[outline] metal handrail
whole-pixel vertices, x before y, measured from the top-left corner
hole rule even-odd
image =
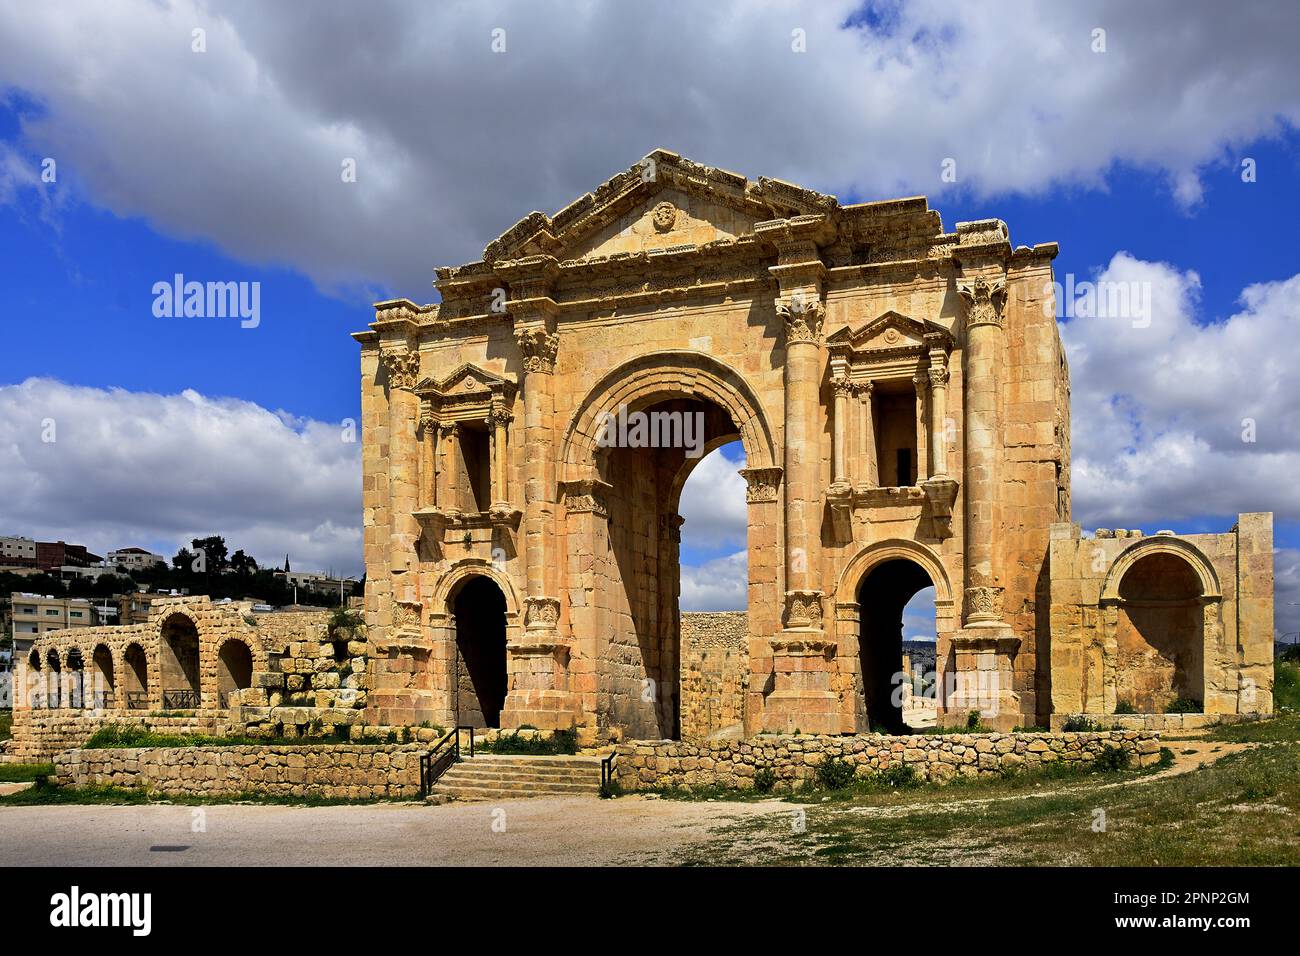
[[[126,693],[126,699],[127,709],[135,710],[138,709],[147,709],[149,704],[149,695],[147,691],[130,691]]]
[[[198,709],[200,705],[200,694],[196,691],[187,689],[183,690],[164,691],[162,697],[162,710],[185,710]]]
[[[608,755],[601,760],[601,788],[603,794],[614,782],[617,772],[616,762],[617,758],[617,751],[611,751]]]
[[[421,799],[428,796],[434,784],[452,765],[460,760],[463,755],[460,738],[461,730],[468,731],[469,741],[468,757],[473,757],[475,753],[474,736],[474,727],[466,725],[458,725],[434,745],[432,749],[420,757],[420,793]]]

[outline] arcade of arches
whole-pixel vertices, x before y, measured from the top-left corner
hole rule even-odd
[[[776,179],[751,179],[658,150],[552,216],[533,212],[488,245],[480,261],[436,270],[440,303],[381,302],[361,344],[367,626],[374,652],[366,720],[379,725],[449,724],[466,716],[505,727],[578,728],[587,740],[706,737],[736,729],[683,710],[683,687],[702,685],[685,672],[679,595],[680,489],[701,452],[735,439],[744,444],[749,568],[742,638],[726,647],[726,683],[740,702],[739,732],[851,733],[903,724],[887,690],[902,679],[898,621],[909,596],[927,586],[935,589],[934,709],[939,723],[965,722],[974,709],[994,728],[1056,724],[1075,712],[1112,714],[1121,702],[1160,711],[1182,700],[1216,715],[1271,711],[1272,515],[1245,514],[1224,534],[1083,532],[1071,521],[1069,373],[1051,298],[1055,244],[1014,247],[1001,220],[960,223],[948,231],[923,197],[851,205]]]

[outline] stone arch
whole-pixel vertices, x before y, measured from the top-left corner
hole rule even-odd
[[[112,649],[105,642],[98,642],[93,649],[90,658],[94,676],[92,705],[97,709],[116,705],[116,667]]]
[[[429,610],[431,619],[452,614],[451,607],[455,594],[469,578],[476,576],[486,576],[496,583],[505,598],[507,621],[517,619],[519,612],[519,600],[511,579],[491,562],[480,558],[470,558],[459,562],[442,575],[434,591]]]
[[[182,608],[170,609],[160,617],[158,625],[158,670],[163,709],[194,710],[201,706],[201,649],[202,641],[198,623],[194,615]]]
[[[122,652],[122,705],[130,709],[146,709],[148,705],[148,697],[150,689],[149,658],[142,643],[133,640],[127,643]]]
[[[219,706],[229,706],[230,702],[229,697],[233,692],[251,687],[255,664],[253,649],[247,640],[240,636],[231,636],[224,639],[216,649],[216,687]]]
[[[57,648],[47,645],[47,649],[43,655],[47,672],[46,688],[47,702],[47,707],[58,708],[65,706],[66,700],[66,691],[64,684],[63,664]]]
[[[87,658],[81,647],[74,645],[67,650],[66,655],[66,692],[67,706],[77,709],[86,707],[85,684],[85,675]]]
[[[502,714],[511,685],[509,653],[511,630],[506,617],[507,597],[500,585],[491,575],[480,573],[463,574],[448,592],[448,626],[453,642],[453,702],[457,725],[465,724],[476,727],[502,727]]]
[[[957,626],[957,610],[949,577],[938,555],[923,543],[900,538],[883,540],[863,547],[847,563],[837,582],[835,596],[835,634],[838,647],[836,657],[844,681],[853,693],[856,722],[861,730],[885,722],[894,733],[902,730],[896,723],[902,718],[895,707],[882,705],[889,699],[881,683],[902,665],[897,662],[886,664],[883,658],[870,663],[874,646],[862,643],[863,629],[869,625],[859,602],[861,593],[874,572],[887,573],[896,569],[893,563],[904,562],[919,570],[935,588],[936,670],[942,674],[948,639]],[[894,657],[902,652],[895,646]],[[901,619],[903,607],[896,608]]]
[[[726,411],[739,433],[750,469],[778,467],[779,463],[771,429],[755,391],[739,372],[705,353],[689,350],[663,350],[634,358],[614,368],[595,384],[576,408],[566,428],[563,446],[561,481],[576,481],[592,478],[603,416],[625,405],[631,411],[665,400],[691,398],[712,403]]]
[[[1218,576],[1207,556],[1192,543],[1164,534],[1136,542],[1118,555],[1107,572],[1099,601],[1101,607],[1104,691],[1101,701],[1101,713],[1114,713],[1122,701],[1142,712],[1164,711],[1173,699],[1198,700],[1204,708],[1208,695],[1205,663],[1222,653],[1221,591]],[[1095,706],[1090,698],[1088,710]]]
[[[1159,535],[1143,539],[1125,549],[1117,556],[1107,573],[1100,597],[1101,602],[1120,600],[1119,588],[1123,576],[1138,560],[1153,554],[1170,554],[1181,558],[1187,562],[1200,581],[1202,598],[1206,600],[1220,600],[1222,596],[1218,577],[1210,561],[1199,548],[1187,541],[1169,535]]]

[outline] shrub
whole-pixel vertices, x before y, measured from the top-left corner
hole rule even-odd
[[[980,711],[973,710],[968,713],[966,724],[966,730],[973,732],[979,732],[983,730],[984,726],[981,720]]]
[[[1170,702],[1165,709],[1165,713],[1172,714],[1197,714],[1203,712],[1203,705],[1201,701],[1190,698],[1179,697]]]
[[[815,767],[815,778],[818,785],[822,788],[832,790],[839,790],[848,786],[853,780],[855,776],[855,768],[853,764],[841,757],[827,756]]]
[[[914,767],[907,765],[895,765],[887,768],[878,775],[878,781],[881,785],[898,789],[909,789],[919,786],[922,782],[918,777]]]
[[[1173,765],[1175,757],[1174,753],[1169,747],[1161,747],[1159,754],[1159,758],[1156,765],[1159,769],[1165,769]]]
[[[475,744],[476,750],[486,753],[522,755],[576,755],[578,748],[577,729],[571,728],[555,731],[548,737],[537,735],[524,736],[518,731],[498,735],[495,739]]]
[[[1126,750],[1110,745],[1106,745],[1093,761],[1093,767],[1100,772],[1118,772],[1128,768],[1131,754]]]
[[[765,766],[757,768],[754,774],[753,781],[754,789],[759,792],[766,793],[773,791],[776,781],[776,775],[774,770],[770,767]]]
[[[1135,714],[1136,710],[1134,704],[1127,700],[1121,700],[1117,702],[1114,713],[1118,715],[1129,714]]]
[[[1275,677],[1273,691],[1276,710],[1293,710],[1300,709],[1300,668],[1293,657],[1275,662]],[[1291,653],[1297,649],[1293,648],[1287,651]]]
[[[1097,732],[1103,729],[1101,726],[1087,717],[1080,715],[1073,715],[1066,720],[1061,729],[1065,732]]]
[[[363,624],[363,618],[359,613],[347,609],[342,606],[333,611],[328,623],[327,633],[332,637],[336,631],[342,629],[353,630]]]

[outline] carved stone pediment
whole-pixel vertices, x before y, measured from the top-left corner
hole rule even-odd
[[[513,401],[517,388],[514,381],[470,363],[460,366],[442,378],[425,378],[416,387],[416,392],[425,401],[429,420],[436,422],[448,422],[464,420],[485,420],[492,409],[508,409]]]
[[[920,353],[934,347],[951,347],[951,334],[942,326],[928,320],[918,320],[891,310],[853,330],[847,325],[827,338],[827,345],[834,353],[853,354],[855,359],[869,361],[874,357],[891,358]]]

